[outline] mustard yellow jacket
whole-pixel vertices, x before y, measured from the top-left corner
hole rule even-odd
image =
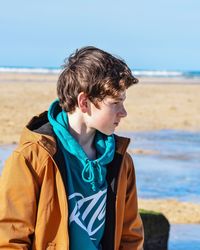
[[[51,127],[47,120],[46,112],[38,116],[33,118],[29,124],[24,128],[19,145],[9,158],[6,163],[0,178],[0,249],[33,249],[42,250],[46,249],[51,250],[69,250],[68,223],[68,213],[67,194],[65,174],[65,168],[62,160],[62,156],[56,146],[56,140]],[[134,169],[132,159],[126,150],[130,140],[126,138],[115,136],[116,144],[116,150],[114,160],[108,167],[108,188],[105,231],[102,241],[103,250],[139,250],[143,249],[143,227],[138,211],[135,177]],[[80,250],[86,250],[88,246],[80,246]]]

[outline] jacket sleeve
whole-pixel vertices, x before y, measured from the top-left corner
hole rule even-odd
[[[37,201],[39,193],[39,186],[37,182],[37,177],[30,165],[21,153],[17,152],[13,152],[13,153],[7,161],[2,174],[0,178],[0,249],[30,249],[31,239],[34,233],[34,228],[36,219]]]
[[[136,185],[135,172],[132,159],[130,155],[128,154],[126,155],[127,159],[126,163],[127,175],[127,181],[126,200],[125,205],[124,218],[122,234],[121,242],[120,246],[120,250],[142,250],[143,248],[144,237],[144,233],[142,221],[138,211],[138,207],[137,194]]]

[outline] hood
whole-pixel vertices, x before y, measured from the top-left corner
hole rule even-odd
[[[105,135],[97,130],[94,138],[94,142],[97,154],[97,158],[94,160],[89,160],[88,156],[76,139],[73,137],[69,131],[69,125],[68,116],[67,112],[63,111],[60,106],[58,100],[55,100],[51,105],[48,112],[48,118],[58,139],[59,146],[63,152],[67,166],[67,152],[68,152],[81,162],[81,174],[83,182],[89,182],[92,186],[93,190],[95,190],[95,172],[98,172],[97,182],[102,184],[105,178],[102,177],[102,170],[105,176],[106,171],[104,168],[113,160],[115,151],[115,141],[113,135]]]
[[[25,145],[35,143],[39,144],[49,152],[49,154],[53,156],[56,152],[56,148],[57,150],[55,135],[51,126],[48,120],[47,113],[47,111],[33,117],[26,126],[23,130],[20,139],[20,143],[21,145]],[[130,142],[130,139],[125,137],[119,136],[114,134],[115,142],[115,148],[116,152],[123,155],[125,153]]]

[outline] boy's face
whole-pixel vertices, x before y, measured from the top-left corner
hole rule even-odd
[[[124,107],[124,103],[126,96],[126,91],[122,92],[121,91],[117,99],[108,96],[104,98],[104,100],[98,103],[99,108],[95,107],[95,106],[92,102],[91,105],[91,113],[88,122],[89,127],[98,130],[103,133],[107,135],[111,135],[115,130],[115,129],[119,124],[122,118],[126,117],[127,113]]]

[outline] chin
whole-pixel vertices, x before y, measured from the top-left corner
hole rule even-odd
[[[104,134],[108,136],[112,135],[114,132],[114,130],[111,131],[99,130],[102,134]]]

